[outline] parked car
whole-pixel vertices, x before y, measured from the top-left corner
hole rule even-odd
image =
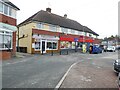
[[[118,59],[114,61],[113,66],[114,70],[118,76],[118,81],[117,79],[119,88],[120,90],[120,59]]]
[[[118,80],[117,84],[118,83],[119,90],[120,90],[120,73],[119,71],[117,82]]]
[[[116,59],[118,60],[115,60],[113,64],[114,70],[117,74],[118,73],[120,72],[120,59]]]
[[[102,51],[102,48],[97,45],[92,45],[94,46],[90,46],[90,50],[89,50],[91,54],[95,54],[102,53],[103,49]]]
[[[116,49],[115,46],[108,46],[107,49],[107,51],[115,52]]]

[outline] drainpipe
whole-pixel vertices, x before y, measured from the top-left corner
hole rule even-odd
[[[18,31],[18,36],[17,34],[18,39],[17,41],[18,53],[20,51],[19,44],[19,27],[17,25]]]

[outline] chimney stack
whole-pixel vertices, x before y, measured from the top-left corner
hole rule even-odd
[[[51,13],[51,8],[46,8],[46,11]]]
[[[67,18],[67,14],[64,14],[64,18]]]

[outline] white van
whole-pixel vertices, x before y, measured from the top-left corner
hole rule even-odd
[[[107,51],[110,51],[115,52],[116,49],[115,46],[108,46],[107,49]]]

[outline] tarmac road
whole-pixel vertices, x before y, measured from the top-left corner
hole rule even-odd
[[[77,52],[78,53],[74,53],[67,55],[53,55],[55,56],[46,55],[40,56],[42,55],[34,55],[27,57],[19,58],[15,58],[12,60],[7,61],[3,61],[2,68],[2,82],[3,88],[55,88],[55,87],[61,79],[65,73],[68,69],[73,63],[78,62],[82,60],[86,61],[86,62],[91,60],[92,57],[92,59],[103,58],[103,60],[102,61],[105,59],[105,62],[101,62],[100,62],[103,66],[107,64],[112,70],[111,66],[113,61],[117,56],[117,52],[104,53],[100,54],[84,54]],[[108,60],[110,55],[111,57],[112,58],[108,61],[110,62],[106,62],[106,58],[108,58]],[[81,64],[82,66],[82,63]]]

